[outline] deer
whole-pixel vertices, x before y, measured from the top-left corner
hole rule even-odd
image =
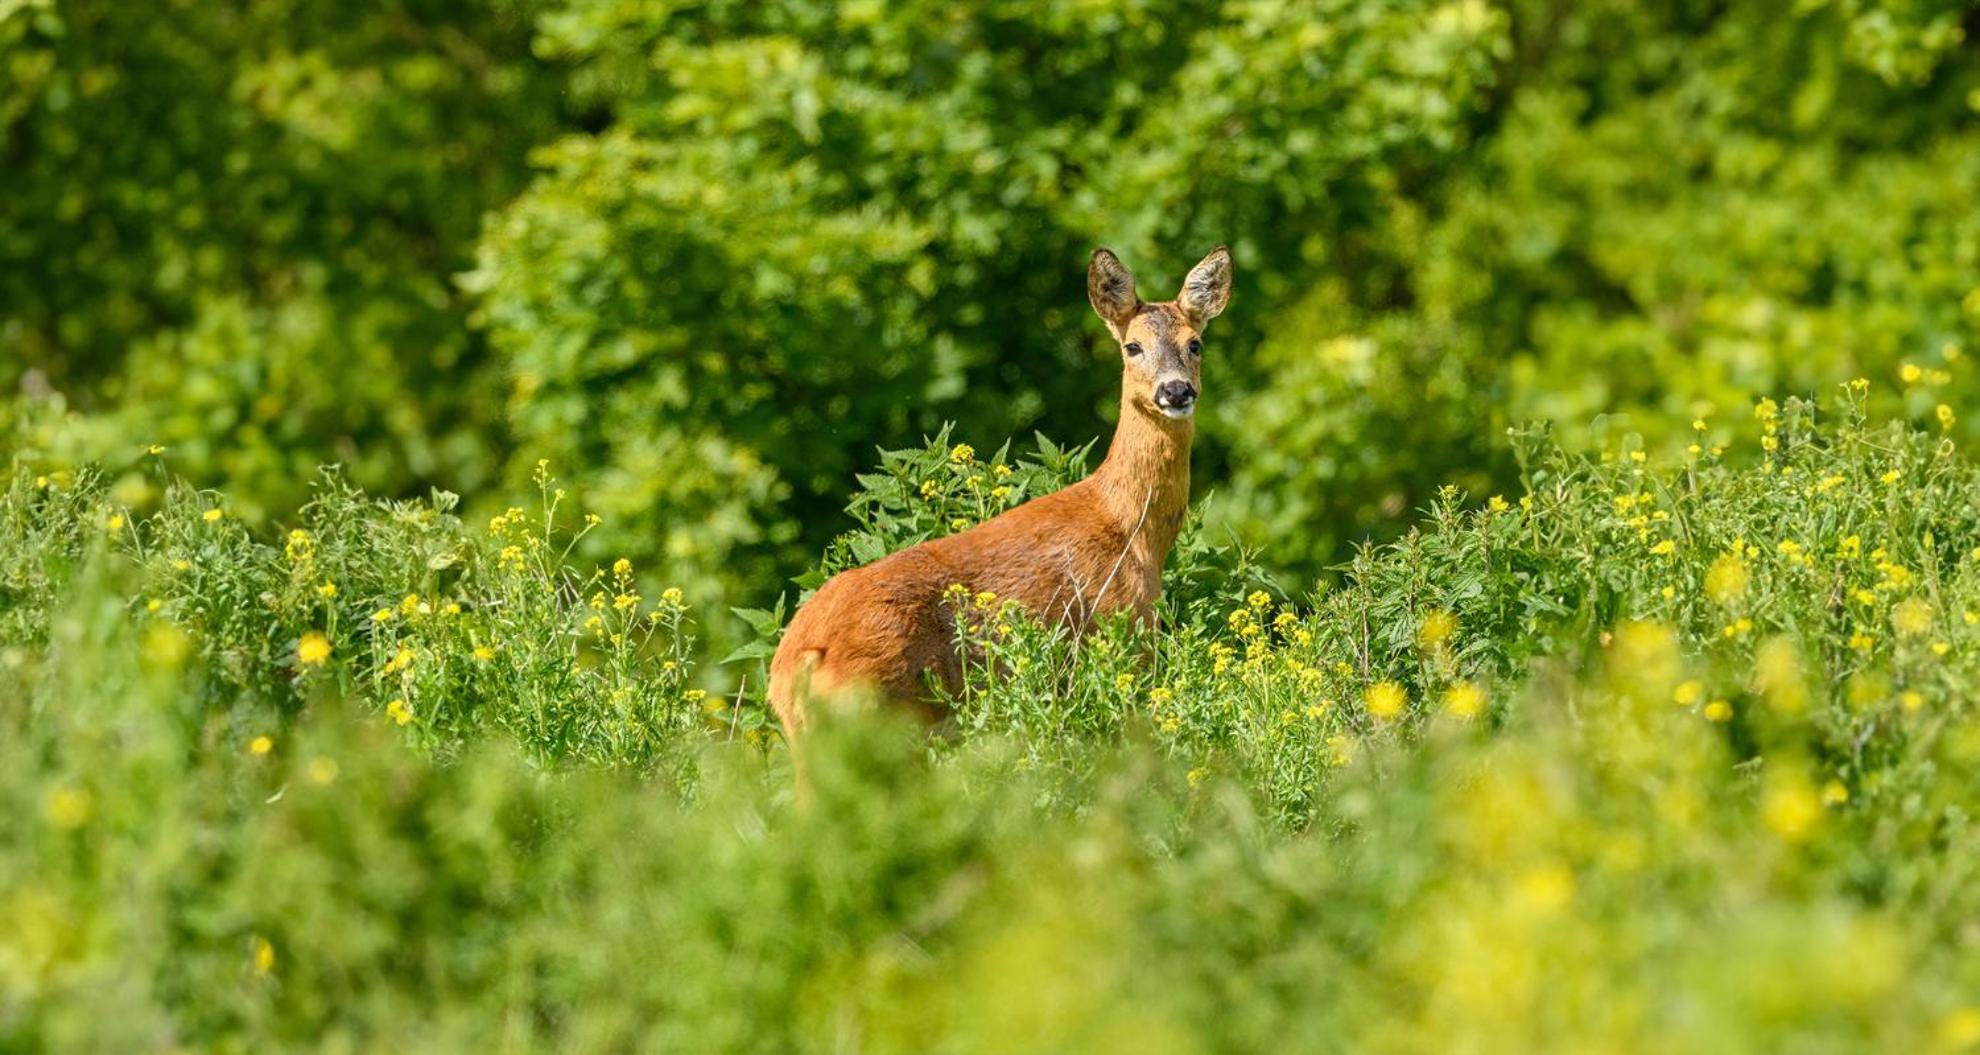
[[[1140,301],[1131,271],[1107,248],[1094,251],[1087,270],[1088,301],[1119,348],[1122,367],[1119,420],[1104,459],[1090,475],[1060,490],[1036,497],[960,533],[928,540],[831,577],[797,608],[773,656],[767,693],[789,743],[796,747],[810,720],[814,701],[859,697],[941,718],[930,682],[953,694],[963,675],[952,590],[956,587],[1014,603],[1045,624],[1084,634],[1099,621],[1127,611],[1136,622],[1152,627],[1161,589],[1161,573],[1187,514],[1194,418],[1201,391],[1202,329],[1229,304],[1233,269],[1228,247],[1218,246],[1191,269],[1172,301]]]

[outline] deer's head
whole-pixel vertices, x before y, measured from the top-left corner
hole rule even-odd
[[[1090,262],[1087,283],[1090,302],[1120,346],[1124,365],[1124,399],[1171,419],[1187,419],[1192,415],[1199,397],[1203,326],[1223,311],[1230,297],[1232,266],[1228,249],[1220,245],[1190,270],[1174,300],[1145,303],[1138,298],[1132,274],[1110,250],[1098,249]]]

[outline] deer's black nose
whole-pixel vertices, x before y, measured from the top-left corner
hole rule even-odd
[[[1163,409],[1181,410],[1192,406],[1197,397],[1197,392],[1191,384],[1185,381],[1176,380],[1161,383],[1156,387],[1154,397],[1156,405]]]

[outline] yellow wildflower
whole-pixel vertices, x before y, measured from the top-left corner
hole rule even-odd
[[[1443,701],[1444,710],[1449,714],[1460,719],[1470,719],[1482,711],[1485,700],[1484,692],[1478,685],[1469,681],[1460,681],[1453,684],[1446,690]]]
[[[328,637],[319,631],[311,630],[303,634],[298,643],[297,654],[300,664],[311,666],[322,666],[331,655],[332,647]]]
[[[1893,627],[1901,636],[1912,637],[1924,634],[1932,628],[1934,621],[1934,614],[1929,603],[1916,597],[1901,602],[1893,607],[1890,618]]]
[[[266,756],[272,751],[273,745],[272,738],[266,735],[258,735],[249,742],[248,750],[251,755],[258,757]]]
[[[205,510],[202,514],[202,520],[209,523],[217,522],[224,517],[224,511],[220,508],[216,507]]]
[[[1442,647],[1451,637],[1457,629],[1458,623],[1457,616],[1446,610],[1438,609],[1430,612],[1421,620],[1416,637],[1418,647],[1426,651],[1433,651]]]
[[[1364,704],[1369,714],[1378,720],[1386,722],[1392,720],[1401,714],[1408,701],[1406,690],[1396,682],[1384,680],[1372,684],[1365,693]]]
[[[403,698],[395,698],[387,704],[387,713],[397,725],[404,726],[412,721],[413,715],[406,702]]]
[[[1744,596],[1749,582],[1748,570],[1743,560],[1733,553],[1724,553],[1717,558],[1707,571],[1704,581],[1704,589],[1709,598],[1722,606],[1730,606]]]
[[[1806,779],[1797,774],[1784,774],[1771,779],[1762,799],[1762,818],[1767,827],[1783,840],[1789,842],[1802,842],[1811,835],[1821,816],[1821,804]]]
[[[73,830],[79,828],[88,821],[93,812],[93,801],[89,791],[79,788],[63,788],[53,791],[48,797],[44,806],[46,817],[51,825],[62,830]]]

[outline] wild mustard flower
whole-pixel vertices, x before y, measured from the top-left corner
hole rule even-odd
[[[1805,841],[1813,832],[1821,818],[1821,803],[1806,779],[1797,773],[1775,774],[1769,781],[1762,800],[1762,818],[1767,828],[1784,841],[1794,843]]]
[[[1965,1006],[1950,1011],[1940,1019],[1935,1032],[1935,1039],[1939,1050],[1951,1052],[1969,1051],[1980,1045],[1980,1008]],[[1980,316],[1980,308],[1973,313]]]
[[[1722,607],[1729,607],[1744,597],[1749,583],[1749,573],[1744,560],[1737,553],[1727,552],[1720,555],[1709,568],[1704,578],[1704,589],[1707,596]]]
[[[1364,695],[1364,705],[1368,713],[1379,721],[1388,722],[1400,716],[1408,701],[1407,692],[1401,685],[1393,681],[1383,680],[1370,685]]]
[[[677,587],[670,587],[662,591],[661,600],[669,606],[678,606],[683,603],[684,595],[683,591]]]
[[[300,663],[307,666],[321,666],[328,660],[332,651],[331,643],[326,635],[319,631],[311,630],[302,634],[297,647],[297,656]]]
[[[1702,713],[1707,720],[1716,723],[1723,723],[1730,720],[1732,716],[1732,709],[1729,703],[1722,699],[1714,699],[1705,706]]]
[[[1930,603],[1918,598],[1911,598],[1894,605],[1890,617],[1893,628],[1900,636],[1915,637],[1928,633],[1934,625],[1934,615]]]
[[[276,955],[273,946],[266,938],[256,936],[253,941],[252,956],[252,962],[255,973],[259,975],[267,975],[273,970],[276,964]]]
[[[218,521],[224,517],[224,510],[218,507],[206,509],[202,514],[202,520],[208,523],[213,523]]]
[[[1907,362],[1901,365],[1899,372],[1901,380],[1906,384],[1916,384],[1923,378],[1923,369],[1916,364]]]
[[[387,706],[387,714],[398,726],[405,726],[413,720],[413,715],[404,698],[394,698]]]
[[[1457,616],[1447,610],[1439,609],[1427,613],[1419,624],[1416,637],[1416,642],[1419,648],[1425,651],[1435,651],[1443,647],[1455,632],[1458,626]]]
[[[66,787],[56,789],[49,794],[44,806],[44,813],[50,825],[60,830],[75,830],[86,824],[93,814],[93,798],[86,789]]]
[[[1664,556],[1669,556],[1674,554],[1676,550],[1674,540],[1664,539],[1650,546],[1649,550],[1653,555]]]
[[[397,613],[390,607],[379,609],[373,613],[371,618],[374,623],[382,624],[391,622],[397,617]]]
[[[1702,683],[1696,680],[1688,680],[1679,684],[1674,690],[1673,699],[1677,705],[1687,707],[1695,705],[1703,697],[1704,687]]]
[[[1445,712],[1457,718],[1466,719],[1474,717],[1482,711],[1485,700],[1484,691],[1476,684],[1469,681],[1459,681],[1448,687],[1444,695],[1443,704]]]
[[[969,465],[974,461],[976,450],[967,443],[955,445],[951,450],[949,459],[953,464],[962,465]]]
[[[337,586],[332,582],[327,580],[318,586],[316,591],[319,596],[326,599],[334,598],[337,594],[338,590]]]
[[[273,739],[266,735],[259,735],[250,740],[248,747],[249,754],[256,757],[262,757],[268,755],[273,749]]]

